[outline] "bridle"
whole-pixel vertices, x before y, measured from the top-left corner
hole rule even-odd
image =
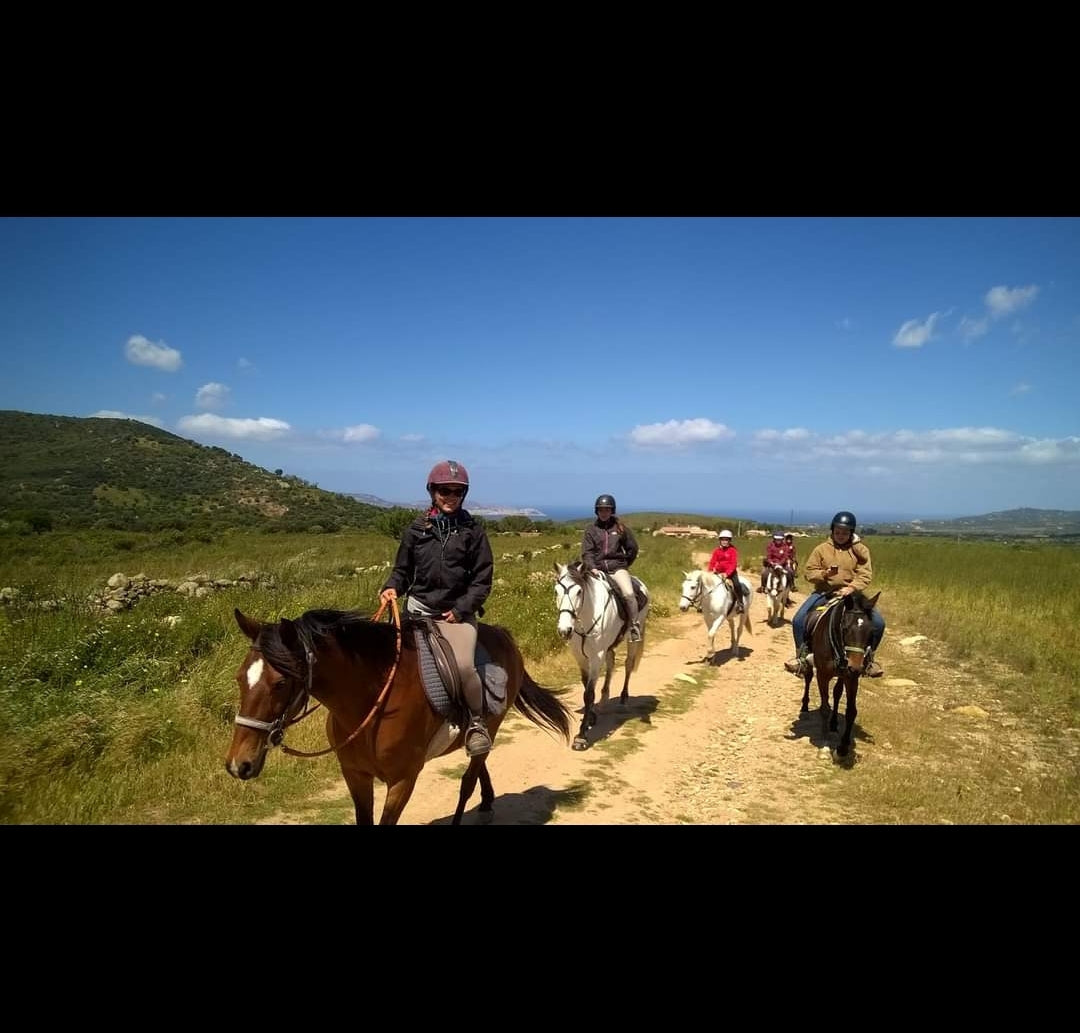
[[[400,616],[396,600],[391,600],[391,619],[396,632],[395,657],[384,685],[371,710],[356,729],[341,743],[316,752],[299,751],[283,745],[284,732],[286,728],[299,722],[319,708],[320,702],[307,710],[306,705],[312,689],[313,672],[316,659],[309,639],[302,629],[298,629],[305,654],[306,668],[306,683],[296,692],[279,717],[271,722],[248,717],[238,714],[234,719],[235,724],[266,732],[267,736],[263,751],[280,745],[284,753],[294,756],[312,758],[338,751],[353,741],[383,709],[400,662],[402,641]],[[384,601],[371,620],[377,623],[388,605]],[[304,712],[295,716],[303,708]]]
[[[575,586],[581,590],[583,600],[586,589],[585,585],[577,582],[568,572],[555,582],[556,590],[563,592],[563,597],[557,600],[558,614],[568,613],[575,626],[579,621],[578,613],[580,602],[577,607],[571,604],[571,591]],[[612,594],[608,591],[604,605],[599,611],[588,629],[582,630],[576,626],[572,628],[572,632],[580,636],[584,646],[584,641],[594,630],[603,618],[608,606],[612,604]],[[563,583],[563,578],[569,578],[572,583],[569,587]],[[571,605],[563,605],[564,602]]]
[[[697,606],[700,610],[700,600],[702,592],[700,577],[696,579],[689,578],[682,584],[693,583],[695,588],[692,596],[685,591],[680,597],[680,602],[685,598],[689,606]]]

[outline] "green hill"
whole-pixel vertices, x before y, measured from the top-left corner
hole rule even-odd
[[[79,418],[0,410],[0,529],[101,528],[132,530],[244,527],[271,530],[308,531],[372,526],[381,510],[342,494],[327,492],[297,477],[264,470],[219,447],[200,444],[138,421],[125,419]]]

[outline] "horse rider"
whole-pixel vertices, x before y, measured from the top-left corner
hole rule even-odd
[[[730,530],[722,529],[719,535],[719,545],[712,553],[708,566],[708,570],[730,580],[735,610],[741,613],[744,608],[742,587],[737,577],[738,565],[738,555],[737,550],[732,543],[732,534]]]
[[[783,664],[790,673],[804,674],[810,665],[809,645],[806,641],[806,625],[809,612],[829,595],[847,596],[858,590],[865,593],[871,583],[873,575],[870,550],[855,532],[857,521],[850,511],[839,511],[832,517],[829,539],[814,547],[803,572],[814,588],[791,620],[797,656]],[[885,633],[885,620],[877,606],[870,613],[873,627],[870,640],[871,652],[862,674],[868,677],[879,677],[885,672],[872,657]]]
[[[782,532],[777,530],[772,533],[772,538],[768,545],[761,572],[761,585],[758,591],[763,594],[766,590],[766,583],[770,569],[775,566],[784,570],[788,576],[789,586],[794,584],[794,572],[791,560],[791,547],[786,543]]]
[[[792,572],[792,593],[795,589],[794,584],[794,580],[799,568],[797,549],[793,534],[790,531],[784,534],[784,540],[790,551],[790,565]]]
[[[595,522],[585,530],[581,548],[582,566],[594,575],[600,572],[607,573],[618,589],[625,603],[629,622],[629,641],[638,643],[641,639],[638,605],[629,569],[638,555],[638,545],[630,528],[621,522],[616,515],[616,500],[611,494],[600,494],[594,504]]]
[[[403,531],[393,568],[378,598],[385,604],[408,592],[407,611],[439,622],[439,630],[453,650],[461,678],[463,693],[470,716],[465,739],[466,754],[471,757],[488,753],[493,745],[484,717],[483,685],[474,664],[478,632],[477,622],[493,584],[493,556],[486,530],[463,506],[469,487],[469,476],[465,467],[453,459],[437,462],[428,475],[426,487],[430,497],[431,507]]]

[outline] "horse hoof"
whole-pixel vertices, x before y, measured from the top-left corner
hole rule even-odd
[[[583,751],[589,749],[589,742],[582,736],[578,736],[573,740],[572,747],[575,751]]]
[[[476,817],[476,825],[487,825],[492,823],[494,815],[492,808],[487,810],[478,810]]]

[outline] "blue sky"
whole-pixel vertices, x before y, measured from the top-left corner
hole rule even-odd
[[[426,472],[439,458],[459,458],[472,477],[471,503],[584,507],[600,492],[615,493],[621,508],[729,512],[854,510],[857,514],[962,515],[1026,506],[1080,510],[1080,220],[991,218],[120,218],[0,219],[0,408],[74,416],[127,415],[338,491],[371,493],[396,502],[421,499]]]

